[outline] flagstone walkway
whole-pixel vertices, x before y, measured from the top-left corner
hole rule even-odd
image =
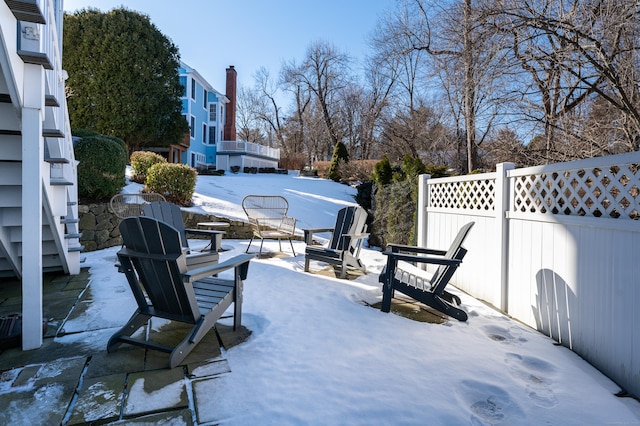
[[[231,326],[217,324],[180,365],[172,370],[167,367],[168,355],[124,344],[116,353],[106,353],[107,339],[119,328],[105,321],[105,329],[90,323],[81,331],[73,320],[86,319],[86,312],[94,301],[91,297],[91,277],[86,269],[76,276],[47,274],[43,283],[44,317],[48,320],[42,348],[24,352],[19,347],[0,351],[0,424],[60,425],[99,424],[207,424],[217,422],[216,410],[211,401],[215,401],[215,381],[232,372],[220,348],[227,349],[247,339],[251,332],[244,328],[234,333]],[[19,282],[0,279],[0,316],[21,312],[21,291]],[[148,325],[149,338],[168,343],[181,340],[181,326],[163,322]],[[157,334],[158,325],[162,325],[162,334]]]

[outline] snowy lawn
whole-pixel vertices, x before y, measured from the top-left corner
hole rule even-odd
[[[615,424],[640,425],[640,403],[633,399],[615,397],[620,388],[575,354],[532,329],[510,319],[465,294],[459,293],[470,320],[466,323],[451,320],[442,325],[419,322],[366,306],[382,298],[378,276],[386,259],[379,250],[366,248],[362,256],[369,273],[352,280],[341,280],[316,272],[325,266],[312,262],[313,273],[304,273],[304,242],[294,242],[297,257],[290,257],[288,251],[273,257],[252,260],[244,289],[243,324],[253,332],[249,340],[224,353],[232,371],[218,379],[193,383],[199,394],[210,394],[210,404],[200,404],[200,422],[219,420],[221,424],[318,424],[525,425],[596,425]],[[300,178],[293,175],[234,175],[198,177],[194,209],[232,218],[245,218],[239,203],[246,194],[282,195],[289,200],[291,215],[298,218],[298,228],[332,226],[338,209],[353,202],[354,189],[325,180]],[[86,254],[86,265],[91,268],[93,292],[112,293],[114,288],[127,288],[126,279],[114,271],[113,260],[118,247]],[[114,297],[109,315],[128,318],[134,306]],[[224,245],[234,249],[221,255],[221,260],[245,251],[248,240],[224,240]],[[278,242],[266,241],[265,250],[276,253]],[[138,186],[129,184],[126,192],[135,192]]]

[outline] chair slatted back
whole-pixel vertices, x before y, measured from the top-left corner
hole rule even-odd
[[[462,245],[474,223],[475,222],[469,222],[460,229],[456,237],[450,246],[444,257],[454,259],[462,260],[464,257],[467,251]],[[440,265],[433,275],[431,280],[432,286],[432,291],[438,295],[437,287],[441,284],[443,290],[455,272],[456,267],[444,265]]]
[[[188,241],[180,207],[172,203],[164,201],[156,201],[145,205],[143,210],[144,216],[145,216],[157,219],[170,225],[176,229],[180,234],[182,244],[183,248],[188,249]]]
[[[337,215],[334,229],[328,247],[332,249],[341,251],[348,250],[353,254],[357,248],[357,243],[358,239],[354,239],[344,234],[361,234],[365,232],[367,218],[367,214],[365,210],[358,206],[350,206],[339,210]]]
[[[186,271],[186,260],[182,248],[180,234],[176,229],[168,224],[153,218],[141,216],[124,219],[120,225],[120,231],[124,242],[125,248],[118,252],[118,258],[121,264],[121,269],[126,275],[141,312],[168,319],[173,319],[194,324],[200,315],[192,286],[183,284],[182,273]]]

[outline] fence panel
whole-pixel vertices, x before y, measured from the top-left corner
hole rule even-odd
[[[633,394],[640,394],[640,152],[515,170],[503,164],[495,174],[426,180],[424,215],[418,227],[426,232],[421,239],[430,247],[446,247],[459,227],[471,220],[477,222],[465,244],[469,251],[453,280],[456,286],[472,295],[506,311],[514,317],[546,334],[579,354]]]

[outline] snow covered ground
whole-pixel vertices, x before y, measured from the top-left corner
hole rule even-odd
[[[393,314],[387,314],[366,305],[382,298],[378,279],[385,257],[378,249],[365,249],[362,256],[369,273],[354,280],[340,280],[321,273],[304,273],[304,243],[295,241],[296,258],[287,251],[276,256],[252,260],[244,289],[243,324],[253,332],[249,340],[224,353],[232,372],[210,381],[193,382],[199,394],[210,394],[210,402],[199,403],[201,420],[236,425],[272,424],[425,425],[640,425],[640,401],[613,396],[620,388],[572,352],[539,333],[499,313],[467,295],[459,293],[470,320],[464,323],[453,320],[440,324],[418,322]],[[192,209],[244,220],[240,202],[248,194],[284,195],[290,203],[290,214],[298,219],[298,228],[332,226],[338,209],[353,202],[355,189],[329,181],[295,176],[230,174],[223,176],[199,176]],[[127,288],[125,277],[114,272],[113,261],[118,247],[85,254],[91,270],[93,291],[110,293],[114,287]],[[107,319],[128,318],[134,307],[133,303],[114,303]],[[245,251],[248,240],[224,240],[224,245],[233,249],[222,254],[223,259]],[[277,242],[266,241],[266,251],[277,252]],[[128,185],[127,192],[140,190],[136,184]],[[312,263],[314,272],[325,266]]]

